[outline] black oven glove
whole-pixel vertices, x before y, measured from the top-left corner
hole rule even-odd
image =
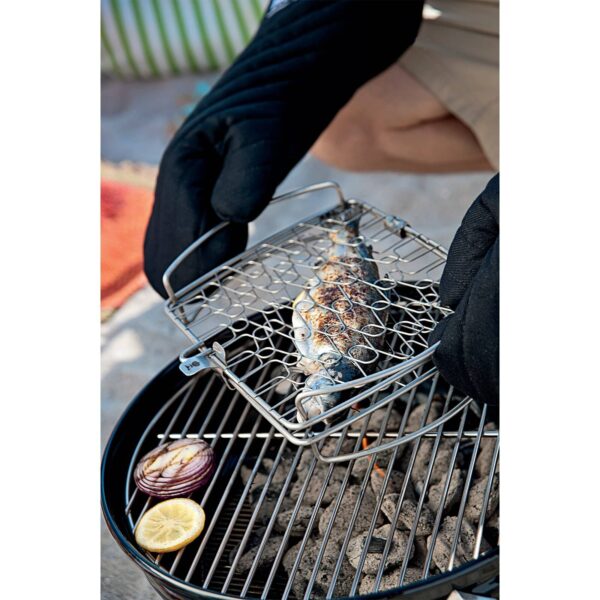
[[[499,175],[496,175],[468,210],[454,238],[449,251],[447,263],[440,282],[440,303],[453,309],[454,313],[441,321],[430,335],[430,345],[440,340],[440,345],[434,355],[434,362],[445,379],[461,391],[481,402],[496,405],[499,400]]]
[[[296,0],[291,2],[273,2],[253,40],[184,122],[165,151],[160,164],[153,209],[144,244],[145,272],[153,288],[165,297],[162,275],[169,264],[189,245],[222,220],[234,222],[187,258],[172,279],[176,290],[244,250],[247,240],[247,223],[256,218],[268,204],[277,186],[308,150],[357,88],[392,64],[414,41],[420,25],[422,1],[337,0],[333,1]]]

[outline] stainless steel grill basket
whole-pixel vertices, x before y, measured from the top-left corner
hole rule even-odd
[[[431,432],[466,409],[472,399],[451,393],[439,417],[416,429],[389,436],[377,436],[362,447],[348,451],[326,452],[321,442],[348,429],[360,429],[364,419],[398,399],[407,399],[418,386],[437,377],[437,371],[430,360],[436,346],[429,347],[427,340],[435,325],[447,312],[438,302],[437,285],[446,260],[446,250],[412,228],[402,219],[388,215],[365,202],[345,198],[339,185],[327,181],[274,197],[273,204],[312,194],[328,194],[335,202],[332,207],[299,222],[272,236],[176,292],[171,285],[172,274],[193,252],[227,224],[220,224],[185,250],[164,273],[164,285],[169,294],[165,312],[193,343],[180,356],[181,370],[190,377],[205,369],[213,369],[289,442],[297,446],[310,446],[319,459],[326,462],[343,462],[394,448]],[[342,402],[319,415],[308,417],[301,400],[323,392],[305,388],[305,375],[298,364],[302,358],[294,342],[295,332],[292,322],[293,304],[299,293],[312,285],[333,243],[328,234],[347,223],[349,208],[353,215],[360,213],[359,238],[350,243],[362,243],[371,248],[371,262],[378,266],[379,278],[376,282],[356,281],[370,287],[376,300],[368,305],[357,304],[348,294],[344,294],[343,306],[318,304],[310,295],[308,301],[337,317],[340,327],[347,327],[340,316],[344,311],[358,309],[371,311],[371,324],[353,333],[361,341],[338,355],[351,362],[361,375],[351,381],[332,380],[328,392],[342,392]],[[234,354],[229,350],[240,345],[246,350]],[[318,331],[330,340],[334,339],[331,331]],[[326,368],[329,356],[318,358]]]

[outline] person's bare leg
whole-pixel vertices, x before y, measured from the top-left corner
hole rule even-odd
[[[358,171],[392,170],[424,173],[431,172],[450,172],[492,169],[476,138],[467,126],[448,112],[435,96],[399,65],[395,64],[359,89],[313,146],[311,153],[328,164],[345,170]]]

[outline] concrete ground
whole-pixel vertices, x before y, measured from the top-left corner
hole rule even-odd
[[[471,173],[456,175],[412,175],[388,173],[354,174],[333,169],[307,156],[279,187],[283,191],[325,180],[333,180],[339,183],[347,196],[363,199],[389,213],[399,215],[420,231],[444,245],[448,246],[467,208],[491,177],[492,173]],[[102,327],[102,443],[103,447],[118,418],[134,395],[167,363],[174,359],[187,344],[187,340],[164,314],[161,299],[148,287],[135,294]],[[168,138],[169,127],[178,121],[177,107],[189,99],[199,78],[183,77],[177,80],[145,83],[124,83],[104,81],[102,88],[102,159],[110,161],[130,161],[157,164]],[[139,570],[120,551],[102,522],[102,600],[147,600],[158,597]],[[321,208],[312,201],[298,201],[269,208],[251,227],[251,244],[277,230]]]

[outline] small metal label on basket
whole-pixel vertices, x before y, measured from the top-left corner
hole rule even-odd
[[[406,236],[406,227],[410,225],[404,220],[396,216],[387,216],[384,221],[384,227],[389,230],[403,238]]]
[[[181,363],[179,367],[184,374],[188,376],[192,376],[201,371],[210,367],[210,364],[206,358],[197,356],[188,359]]]

